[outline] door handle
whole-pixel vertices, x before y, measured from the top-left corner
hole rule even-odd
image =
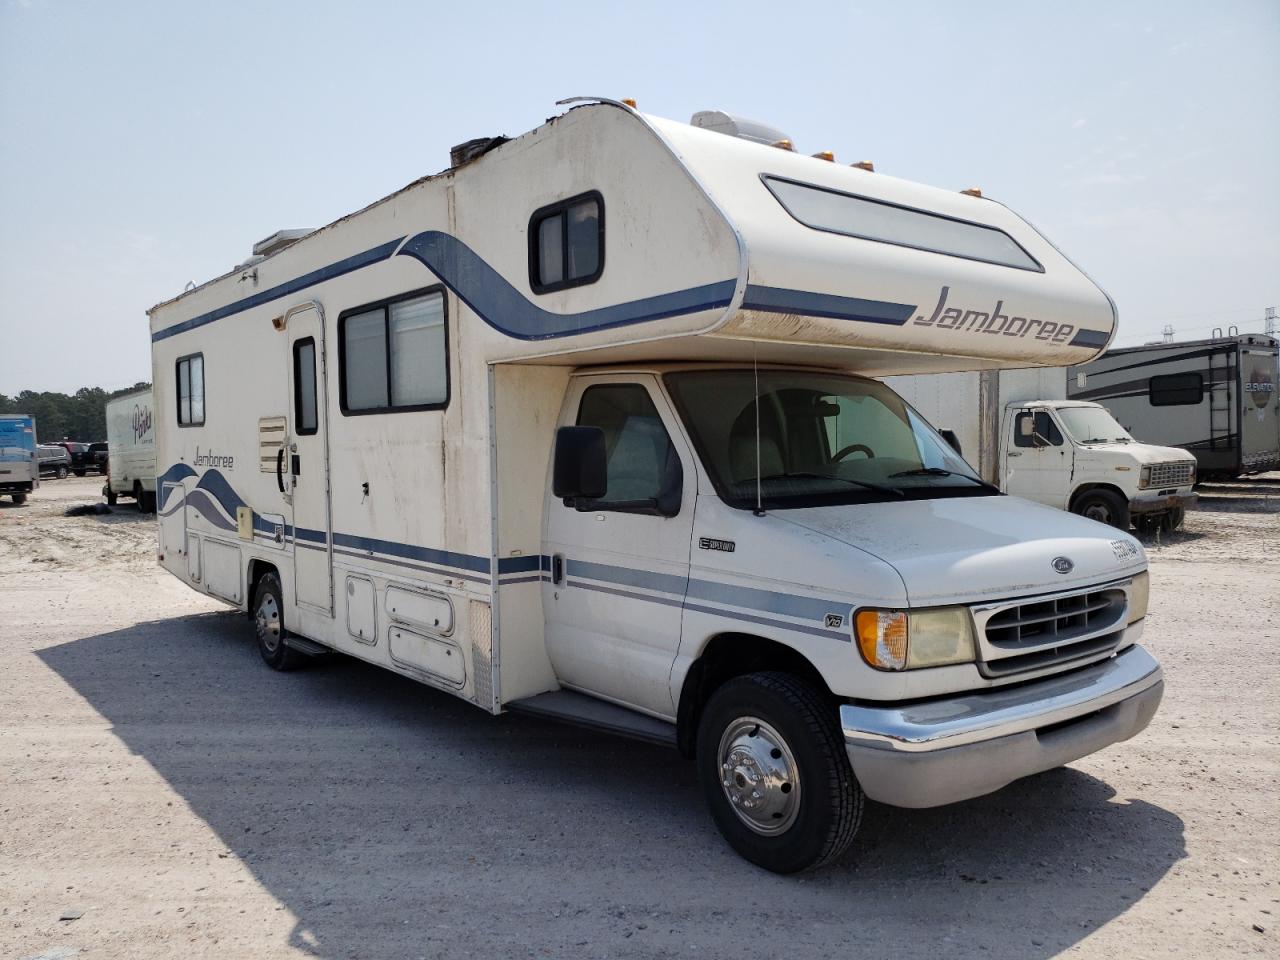
[[[276,465],[276,472],[279,492],[284,493],[285,489],[283,477],[283,464],[285,452],[283,446],[278,451]]]
[[[1017,457],[1021,456],[1021,453],[1011,451],[1007,453],[1007,457]]]
[[[562,555],[557,554],[552,556],[552,583],[558,585],[562,583],[564,578],[564,559]]]

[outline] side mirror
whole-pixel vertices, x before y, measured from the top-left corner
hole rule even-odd
[[[961,444],[954,430],[948,429],[940,429],[938,432],[947,443],[957,454],[963,457],[963,453]]]
[[[1035,434],[1035,426],[1033,417],[1030,415],[1022,415],[1019,419],[1018,426],[1020,435],[1025,438],[1032,438]]]
[[[557,430],[553,466],[553,494],[563,500],[602,498],[607,492],[607,466],[604,433],[599,427],[562,427]]]

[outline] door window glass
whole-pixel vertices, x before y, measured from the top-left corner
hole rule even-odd
[[[1016,447],[1027,447],[1060,446],[1063,442],[1062,434],[1046,411],[1028,411],[1019,413],[1016,419],[1014,441]],[[1034,435],[1023,435],[1026,428],[1023,424],[1031,421]]]
[[[604,433],[607,462],[607,493],[592,506],[603,508],[660,499],[679,483],[679,459],[647,389],[637,384],[611,384],[590,387],[582,396],[577,425],[599,427]]]
[[[307,338],[294,344],[295,423],[297,432],[304,435],[315,434],[318,428],[315,351],[315,343],[313,338]]]

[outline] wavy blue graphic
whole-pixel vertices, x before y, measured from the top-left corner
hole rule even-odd
[[[157,489],[161,489],[166,483],[180,482],[189,477],[196,476],[196,471],[187,464],[179,462],[174,464],[170,467],[161,475],[156,479]]]
[[[194,489],[207,491],[221,506],[228,516],[234,518],[239,507],[249,506],[235,491],[229,482],[219,470],[210,468],[202,475],[196,485]]]
[[[414,257],[439,277],[441,281],[490,326],[511,337],[526,340],[547,339],[726,307],[732,299],[737,281],[732,279],[572,314],[553,313],[532,303],[472,249],[452,235],[439,231],[426,231],[410,238],[397,253]]]

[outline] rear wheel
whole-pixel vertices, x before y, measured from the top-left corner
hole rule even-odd
[[[154,513],[156,509],[156,496],[155,492],[143,491],[138,501],[139,509],[142,512],[148,514]]]
[[[108,489],[106,493],[106,501],[109,506],[116,506],[118,499],[118,495],[114,490]]]
[[[288,647],[285,642],[288,635],[284,627],[282,593],[277,573],[269,572],[259,579],[254,596],[254,622],[259,651],[264,661],[273,669],[282,671],[294,669],[305,659],[303,655]]]
[[[64,466],[58,466],[56,473],[56,479],[65,479],[68,474],[68,469]]]
[[[696,763],[704,794],[718,829],[733,848],[746,859],[773,872],[787,874],[818,867],[837,858],[851,843],[861,818],[863,795],[849,764],[833,708],[812,686],[789,674],[769,672],[735,678],[718,689],[707,704],[699,724]]]
[[[84,469],[76,469],[73,471],[77,477],[82,477],[86,476],[87,471]]]
[[[12,499],[15,505],[21,505],[25,503],[27,499],[27,493],[12,493]]]
[[[1128,505],[1122,497],[1110,490],[1099,489],[1088,491],[1080,495],[1072,506],[1072,511],[1086,517],[1128,531],[1130,524],[1130,513]]]

